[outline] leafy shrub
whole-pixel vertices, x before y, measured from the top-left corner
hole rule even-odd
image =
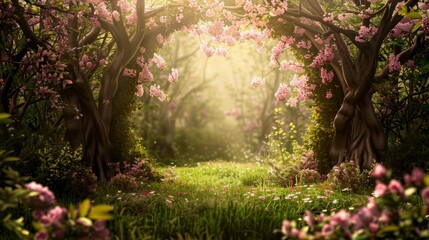
[[[95,193],[97,185],[97,181],[96,177],[88,167],[87,168],[82,160],[82,149],[80,148],[74,150],[68,145],[54,144],[38,150],[38,160],[40,164],[35,174],[34,179],[39,182],[47,186],[57,194],[64,194],[73,195],[79,198],[87,197]]]
[[[421,169],[414,169],[411,175],[408,174],[404,175],[405,187],[398,179],[390,179],[390,174],[382,165],[377,165],[371,175],[376,179],[377,183],[373,195],[376,197],[369,197],[369,201],[367,205],[352,213],[343,209],[328,216],[323,213],[314,217],[310,211],[306,211],[304,218],[305,226],[298,227],[297,223],[293,221],[284,220],[281,232],[284,234],[284,239],[425,239],[429,238],[429,220],[427,216],[429,212],[429,175],[425,175]],[[404,204],[411,201],[416,205],[410,204]]]
[[[8,236],[8,230],[16,234],[15,238],[21,237],[28,238],[32,238],[37,240],[44,239],[98,239],[100,240],[109,239],[109,229],[106,228],[105,221],[112,218],[109,212],[114,208],[103,204],[90,207],[90,200],[84,200],[80,205],[77,211],[73,205],[68,209],[56,205],[56,198],[49,188],[35,182],[25,183],[25,178],[21,177],[18,172],[7,166],[9,162],[19,160],[16,158],[7,156],[6,151],[0,149],[0,166],[2,174],[0,176],[0,229],[3,236]],[[32,212],[34,230],[24,228],[24,223],[29,220],[21,216],[14,218],[11,213],[14,210],[18,210],[22,203],[26,204],[26,209],[30,208]]]
[[[135,191],[138,187],[138,183],[136,177],[130,175],[126,175],[121,173],[113,177],[109,183],[109,187],[114,188],[114,189],[126,192],[130,192]]]
[[[358,190],[360,186],[360,173],[359,168],[355,165],[354,161],[350,161],[348,162],[344,162],[342,163],[338,166],[334,166],[333,168],[328,175],[327,183],[333,188],[339,188],[339,190],[343,190],[346,189],[354,191]]]

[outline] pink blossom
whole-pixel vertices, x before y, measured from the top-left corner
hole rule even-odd
[[[429,187],[427,187],[423,189],[421,193],[423,200],[426,204],[429,204]]]
[[[350,213],[343,209],[338,212],[338,213],[331,217],[330,222],[330,224],[334,226],[337,225],[345,229],[349,226],[350,222]]]
[[[332,71],[328,71],[324,68],[321,68],[320,73],[322,79],[322,83],[325,84],[330,83],[332,80],[334,76],[334,72],[331,70]]]
[[[158,34],[156,37],[157,42],[162,45],[164,42],[164,38],[162,34]]]
[[[112,17],[115,21],[119,21],[120,19],[120,13],[119,12],[115,10],[115,11],[112,12]]]
[[[411,185],[412,183],[412,179],[410,174],[405,174],[404,177],[404,181],[406,185]]]
[[[246,12],[250,12],[253,11],[253,4],[251,0],[246,0],[245,4],[244,4],[243,8]]]
[[[175,84],[178,80],[179,76],[179,72],[176,68],[172,68],[171,72],[168,77],[168,81],[172,84]]]
[[[334,233],[334,229],[335,230],[333,226],[329,224],[327,224],[323,226],[322,231],[322,236],[326,237],[324,238],[328,238]]]
[[[425,2],[419,2],[418,5],[421,10],[428,10],[429,9],[429,5]]]
[[[317,68],[317,67],[321,67],[326,64],[332,62],[333,58],[334,60],[334,55],[333,48],[327,45],[326,45],[324,49],[319,51],[318,55],[314,58],[310,66]]]
[[[265,78],[261,77],[257,77],[253,78],[251,82],[251,86],[256,88],[262,85],[264,85],[265,81]]]
[[[200,46],[204,53],[207,57],[210,57],[214,55],[215,51],[213,48],[207,46],[209,45],[205,42],[203,42]]]
[[[138,84],[136,87],[136,94],[138,97],[142,97],[144,93],[143,85],[142,84]]]
[[[326,95],[326,99],[331,99],[333,95],[332,94],[330,90],[328,91],[327,91]]]
[[[49,234],[46,232],[42,230],[42,231],[37,232],[34,238],[34,240],[48,240],[49,238]]]
[[[393,53],[389,55],[389,62],[388,67],[389,69],[389,73],[398,73],[401,69],[401,63],[399,61],[399,57],[394,55]]]
[[[93,67],[93,63],[91,62],[87,62],[86,65],[87,68],[90,69]]]
[[[275,99],[276,97],[277,101],[284,101],[288,98],[290,97],[291,90],[290,92],[290,90],[285,83],[281,83],[278,89],[275,94]]]
[[[411,175],[412,179],[418,187],[419,186],[422,184],[425,174],[423,170],[419,168],[414,168],[412,171]]]
[[[371,176],[377,179],[378,179],[382,178],[386,176],[386,170],[383,165],[379,164],[377,164],[374,168],[372,174],[371,172]]]
[[[143,67],[142,71],[139,74],[139,78],[137,79],[141,82],[147,83],[148,82],[152,82],[153,80],[153,75],[150,71],[147,64],[144,64]]]
[[[50,191],[48,187],[45,187],[33,181],[25,185],[27,189],[39,193],[35,196],[32,196],[28,197],[27,201],[29,205],[33,208],[42,210],[50,208],[55,202],[55,198],[54,194]]]
[[[364,26],[361,26],[359,32],[358,30],[359,36],[354,37],[356,38],[354,39],[359,42],[366,42],[370,40],[378,31],[378,28],[373,26],[368,27]]]
[[[397,194],[401,196],[405,196],[404,191],[404,189],[401,183],[397,180],[393,179],[394,180],[391,180],[388,186],[390,192],[394,194]]]
[[[307,210],[305,213],[304,220],[308,225],[311,229],[312,228],[315,226],[315,221],[314,217],[313,217],[311,212]]]
[[[132,69],[125,68],[123,71],[122,75],[128,77],[130,77],[131,78],[136,76],[136,70]]]
[[[217,48],[215,53],[217,56],[224,57],[228,57],[228,50],[225,48]]]
[[[378,180],[376,186],[374,190],[374,194],[376,197],[380,197],[384,196],[387,192],[387,186],[381,182],[379,181]]]
[[[155,97],[157,97],[160,102],[161,100],[161,102],[166,100],[167,96],[163,91],[159,89],[159,85],[155,86],[157,85],[152,85],[150,88],[149,93],[150,91],[150,96]]]
[[[153,62],[155,63],[158,68],[162,70],[166,68],[166,63],[164,59],[159,55],[158,54],[154,54],[152,61]]]
[[[291,225],[292,225],[290,221],[286,220],[284,220],[282,224],[282,228],[281,230],[283,234],[287,236],[291,230]]]

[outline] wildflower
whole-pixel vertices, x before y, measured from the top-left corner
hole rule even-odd
[[[404,189],[400,182],[397,180],[391,180],[388,186],[389,189],[391,193],[400,195],[401,196],[405,196],[404,191]]]
[[[348,227],[350,219],[350,213],[349,213],[345,210],[341,209],[338,213],[331,217],[330,224],[333,225],[338,225],[344,229],[345,229]]]
[[[412,170],[411,177],[413,181],[414,181],[417,186],[421,185],[421,184],[423,181],[425,174],[423,170],[419,168],[415,168]]]
[[[377,181],[377,183],[374,191],[374,195],[377,197],[381,197],[385,195],[387,191],[387,189],[386,185],[381,182]]]
[[[30,196],[27,200],[27,201],[31,208],[43,210],[50,208],[55,202],[55,198],[54,194],[50,191],[48,187],[45,187],[33,181],[25,185],[27,189],[36,192],[36,194],[30,194]]]
[[[426,188],[422,190],[421,194],[424,202],[427,204],[429,204],[429,187],[426,187]]]
[[[38,231],[40,232],[37,232],[34,238],[34,240],[48,240],[49,238],[49,236],[47,232],[43,231]]]
[[[372,171],[371,176],[377,179],[379,179],[386,176],[386,170],[383,165],[379,164],[377,164],[374,168],[373,173]]]

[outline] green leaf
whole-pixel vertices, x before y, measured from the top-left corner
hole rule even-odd
[[[402,5],[400,10],[398,10],[398,13],[403,16],[404,16],[408,13],[408,9],[407,6],[403,5]]]
[[[404,15],[405,18],[414,19],[422,19],[422,16],[417,12],[414,11],[410,12]]]
[[[5,112],[1,113],[0,114],[0,123],[10,123],[12,122],[10,118],[11,116],[11,114],[7,113],[3,113]]]
[[[4,158],[4,161],[16,161],[21,160],[17,157],[8,157]]]
[[[89,219],[85,217],[81,217],[76,221],[78,221],[83,225],[89,227],[93,226],[92,225],[92,223],[91,219]]]
[[[422,25],[422,20],[421,20],[415,24],[412,30],[412,32],[416,32]]]
[[[113,206],[108,205],[104,204],[99,204],[101,205],[94,206],[91,210],[89,214],[89,218],[97,220],[109,220],[113,218],[113,217],[109,212],[113,210]]]
[[[407,195],[408,197],[412,195],[416,192],[416,188],[412,187],[408,188],[405,190],[406,197]]]
[[[85,217],[87,215],[90,208],[90,200],[88,199],[86,199],[80,203],[79,208],[79,216],[81,217]]]
[[[424,178],[424,182],[426,186],[429,186],[429,174],[426,174]]]

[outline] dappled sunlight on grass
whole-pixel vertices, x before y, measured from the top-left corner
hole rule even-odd
[[[159,170],[167,177],[161,182],[143,183],[138,191],[130,193],[123,192],[110,188],[107,198],[109,202],[117,206],[116,218],[113,223],[113,228],[119,230],[119,226],[133,229],[128,232],[129,236],[143,236],[153,238],[167,238],[181,234],[206,239],[208,235],[216,239],[227,236],[231,236],[235,239],[252,238],[277,238],[272,230],[280,228],[281,221],[286,218],[300,220],[307,209],[317,213],[323,212],[327,214],[342,208],[354,210],[366,203],[366,196],[348,192],[333,192],[322,184],[297,186],[288,188],[283,188],[270,181],[268,167],[254,163],[241,163],[221,161],[200,164],[194,167],[164,167]],[[128,219],[126,222],[120,219]]]

